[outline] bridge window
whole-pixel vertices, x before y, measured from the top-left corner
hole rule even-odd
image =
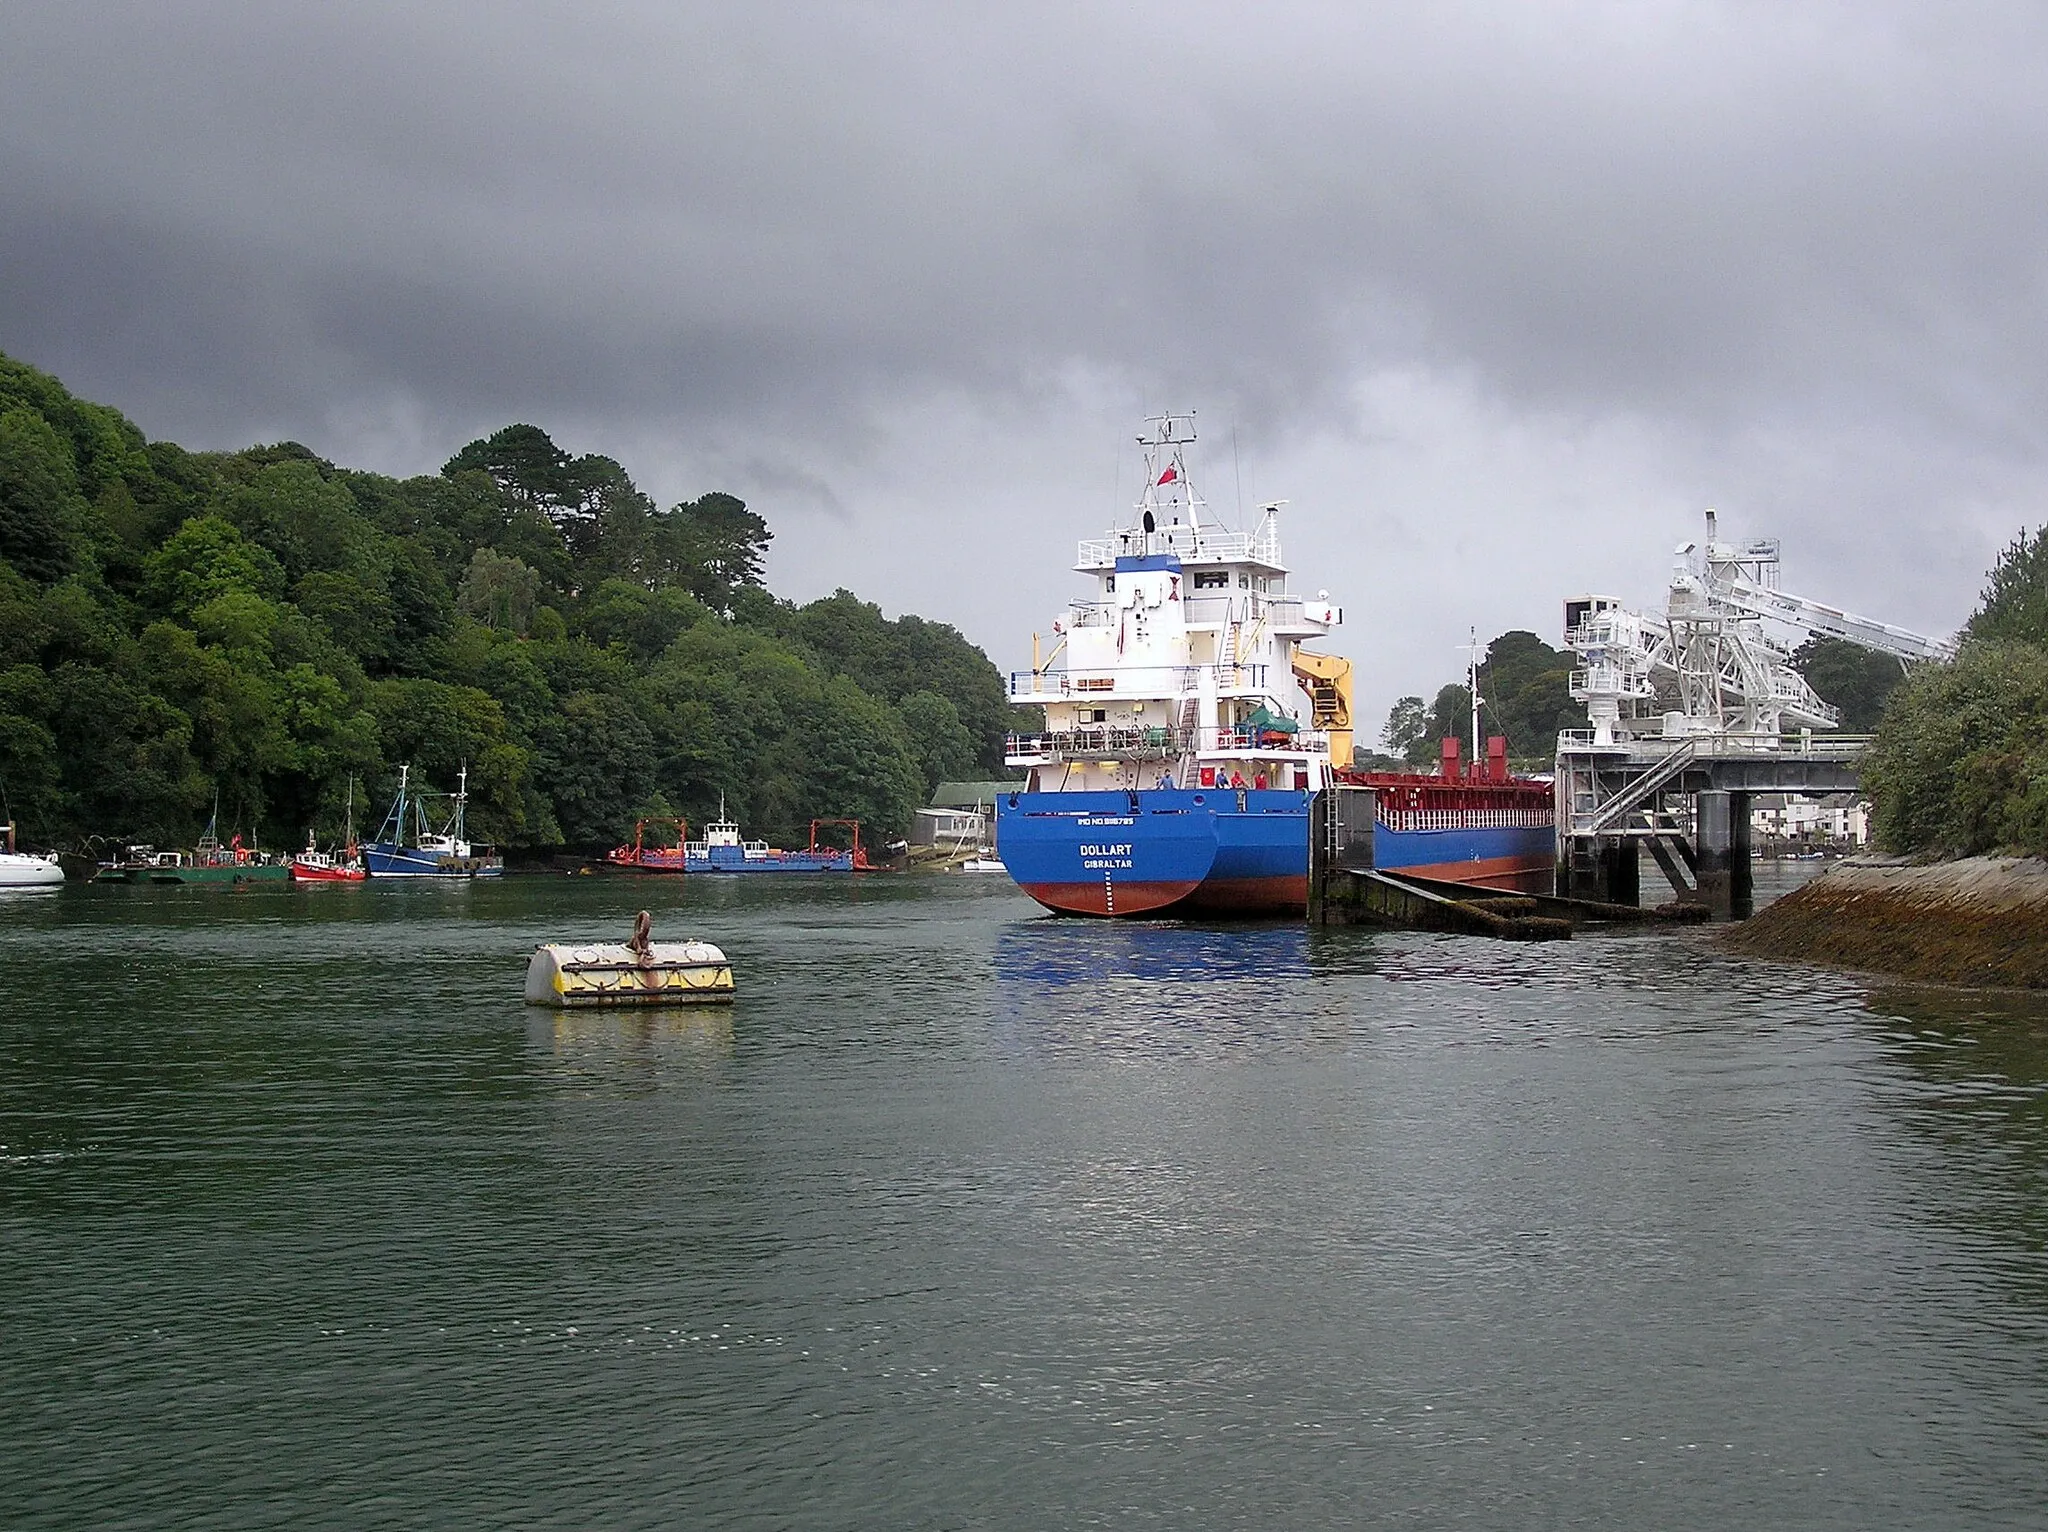
[[[1228,571],[1196,571],[1193,575],[1193,585],[1195,589],[1229,588],[1230,579]]]

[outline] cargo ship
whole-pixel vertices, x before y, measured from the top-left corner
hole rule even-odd
[[[1322,590],[1311,598],[1291,593],[1279,535],[1280,501],[1262,507],[1250,531],[1231,528],[1212,514],[1190,478],[1187,449],[1196,439],[1192,415],[1153,416],[1143,437],[1144,488],[1127,525],[1080,543],[1076,569],[1093,587],[1053,623],[1050,643],[1034,635],[1032,669],[1009,677],[1010,701],[1043,709],[1043,731],[1008,738],[1006,763],[1025,774],[1026,787],[996,800],[996,846],[1016,884],[1052,911],[1100,916],[1301,915],[1308,902],[1310,800],[1339,781],[1376,788],[1376,866],[1518,889],[1552,873],[1549,786],[1501,777],[1355,773],[1350,660],[1305,648],[1342,624],[1342,612]]]

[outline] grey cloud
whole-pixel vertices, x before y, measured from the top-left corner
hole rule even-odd
[[[720,467],[803,510],[882,519],[894,427],[938,398],[963,399],[988,422],[1061,414],[1077,372],[1116,379],[1109,392],[1234,420],[1275,471],[1326,436],[1377,452],[1355,402],[1365,380],[1412,370],[1547,431],[1639,420],[1663,444],[1662,483],[1704,503],[1737,491],[1788,532],[1837,549],[1848,581],[1890,600],[1897,565],[1860,548],[1874,531],[1981,570],[1985,527],[2040,513],[2048,243],[2048,38],[2034,8],[1884,5],[1047,6],[381,5],[318,12],[251,5],[63,5],[15,0],[0,65],[0,344],[131,410],[153,432],[212,446],[293,433],[346,460],[350,421],[415,411],[422,469],[478,430],[529,417],[637,466],[620,443],[679,440],[663,462]],[[833,488],[791,484],[778,460]],[[1929,519],[1970,528],[1942,542]]]

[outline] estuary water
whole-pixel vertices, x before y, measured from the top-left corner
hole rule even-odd
[[[1695,929],[1522,946],[1419,934],[1053,920],[993,876],[663,882],[541,877],[461,888],[75,889],[0,905],[9,995],[0,1024],[0,1527],[57,1527],[1994,1527],[2042,1525],[2048,1488],[2048,1013],[2038,1001],[1901,988],[1727,956]],[[644,903],[662,935],[725,945],[742,987],[730,1012],[552,1015],[519,1003],[525,956],[539,940],[623,935]]]

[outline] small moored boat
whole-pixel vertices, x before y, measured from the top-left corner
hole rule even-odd
[[[367,875],[361,852],[355,840],[352,817],[352,795],[353,781],[351,777],[345,811],[344,842],[339,853],[319,851],[313,831],[309,830],[305,849],[292,857],[289,870],[292,881],[328,883],[364,881]]]
[[[245,843],[239,831],[224,845],[217,836],[217,807],[194,851],[159,850],[150,845],[128,845],[114,858],[99,865],[94,883],[230,885],[285,881],[289,873],[285,861]]]
[[[466,768],[460,773],[458,791],[452,795],[412,790],[409,779],[410,766],[401,766],[398,793],[377,838],[361,847],[367,873],[373,878],[432,878],[452,880],[499,876],[503,870],[503,860],[490,847],[471,843],[465,838]],[[452,799],[446,817],[436,826],[429,804]]]
[[[10,820],[5,823],[5,850],[0,852],[0,889],[21,889],[54,888],[62,885],[66,879],[55,852],[37,856],[18,850],[15,824]]]

